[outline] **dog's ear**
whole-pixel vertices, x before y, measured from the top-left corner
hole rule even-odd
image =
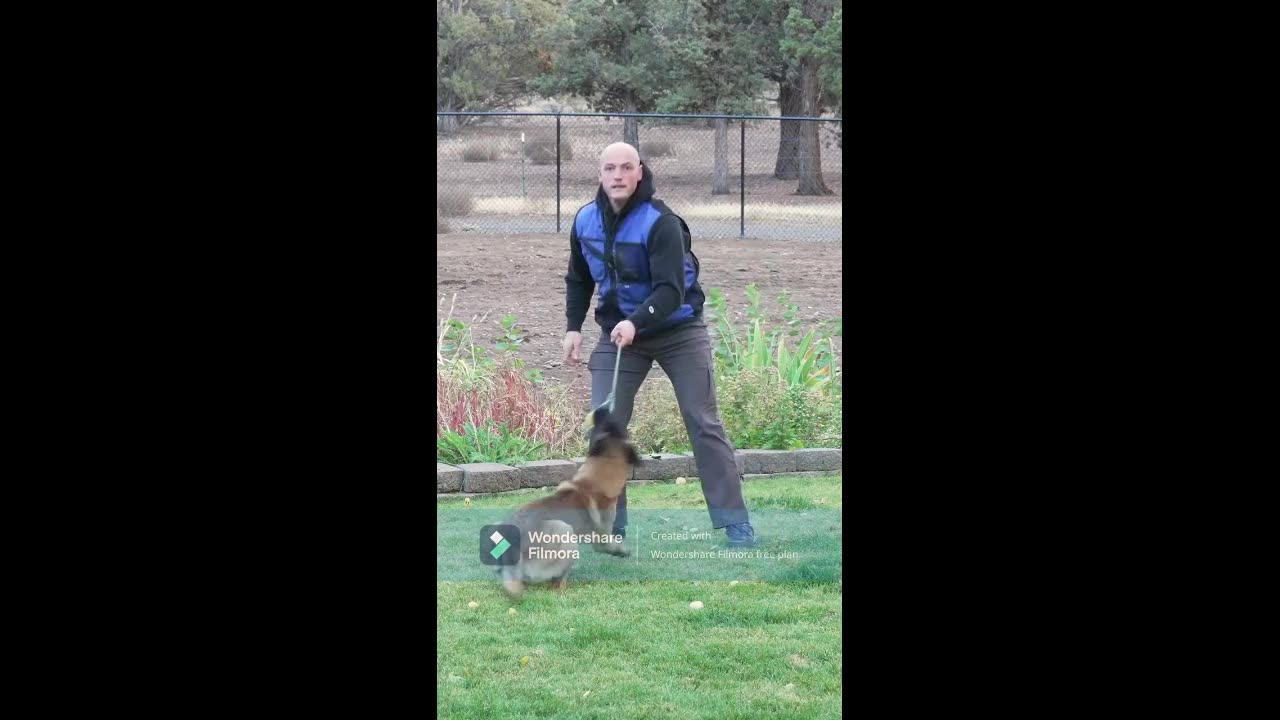
[[[596,409],[593,415],[593,424],[598,428],[602,426],[609,417],[610,414],[606,403],[606,405]]]
[[[627,456],[631,465],[636,466],[641,465],[641,460],[633,445],[627,444],[626,446]]]

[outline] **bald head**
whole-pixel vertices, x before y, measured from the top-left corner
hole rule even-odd
[[[637,149],[624,141],[608,145],[600,155],[599,172],[601,185],[615,211],[621,210],[637,189],[643,174]]]
[[[600,156],[600,161],[602,165],[611,158],[614,162],[620,162],[629,159],[634,165],[639,165],[639,157],[637,149],[628,143],[622,142],[617,142],[606,147]]]

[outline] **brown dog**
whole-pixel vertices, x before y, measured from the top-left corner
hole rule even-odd
[[[554,588],[563,589],[578,553],[578,542],[588,542],[598,551],[622,557],[628,554],[618,537],[612,536],[617,500],[624,488],[632,467],[639,464],[638,456],[628,440],[625,429],[615,421],[606,408],[596,409],[587,459],[571,480],[561,483],[551,495],[530,503],[519,509],[508,523],[520,527],[522,542],[518,563],[499,569],[505,590],[513,597],[520,597],[528,583],[549,581]]]

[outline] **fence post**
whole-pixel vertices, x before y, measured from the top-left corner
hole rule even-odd
[[[745,119],[741,120],[740,147],[740,238],[745,237]]]
[[[561,163],[560,148],[561,122],[560,114],[556,116],[556,232],[561,233]]]

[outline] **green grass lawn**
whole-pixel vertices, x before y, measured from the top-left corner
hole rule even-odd
[[[564,592],[533,585],[518,602],[504,596],[493,571],[478,562],[478,528],[501,521],[513,509],[548,492],[541,490],[477,498],[468,506],[459,498],[437,501],[437,716],[444,718],[819,718],[841,715],[841,476],[814,477],[751,480],[743,486],[759,540],[758,557],[716,557],[725,548],[723,531],[712,531],[710,539],[657,540],[651,533],[683,534],[711,529],[699,485],[655,484],[629,487],[628,558],[615,558],[584,549]],[[665,559],[654,553],[699,552],[710,557],[694,560]],[[688,607],[695,600],[705,604],[699,611]]]

